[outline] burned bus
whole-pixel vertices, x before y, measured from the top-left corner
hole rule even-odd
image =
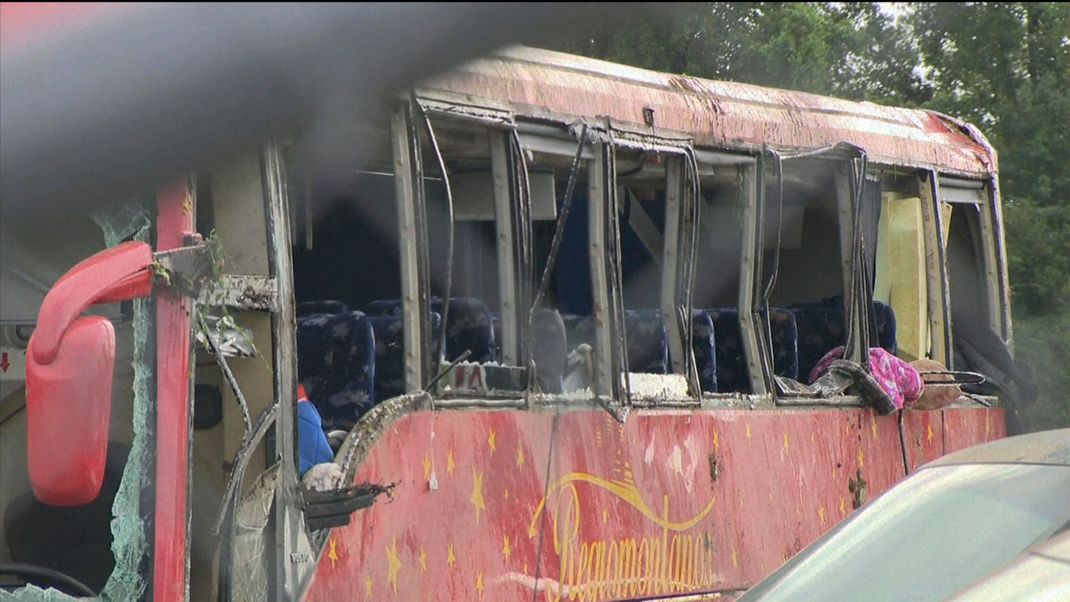
[[[977,388],[984,374],[967,344],[982,331],[1007,346],[1012,338],[996,154],[976,128],[945,115],[656,72],[532,48],[508,48],[400,92],[382,112],[359,115],[352,160],[324,163],[304,151],[301,131],[205,172],[176,178],[130,203],[90,215],[68,214],[41,231],[4,224],[3,397],[0,401],[0,562],[16,599],[40,599],[42,586],[107,599],[607,600],[687,594],[712,598],[740,593],[863,504],[930,459],[1007,433],[1013,407],[1000,387]],[[880,379],[879,361],[908,365],[944,398],[922,411],[903,390]],[[312,442],[329,455],[309,463]]]

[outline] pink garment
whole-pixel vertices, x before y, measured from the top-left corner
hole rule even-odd
[[[917,402],[925,387],[919,372],[911,365],[880,347],[869,349],[869,372],[891,399],[897,408],[901,409],[906,406],[910,406]],[[833,361],[841,358],[844,352],[844,346],[840,346],[825,354],[808,376],[811,384],[828,370]]]

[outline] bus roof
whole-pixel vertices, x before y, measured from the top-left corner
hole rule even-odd
[[[608,117],[623,128],[651,131],[644,121],[644,109],[653,109],[656,129],[686,134],[700,147],[754,151],[766,146],[781,150],[813,150],[847,141],[866,150],[872,163],[934,169],[940,172],[986,178],[997,172],[996,154],[977,128],[933,111],[888,107],[786,90],[662,73],[563,53],[524,47],[512,47],[469,63],[430,80],[422,89],[462,95],[497,107],[504,103],[512,110],[525,115],[563,121]]]

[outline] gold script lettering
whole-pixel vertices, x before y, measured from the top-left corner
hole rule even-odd
[[[713,542],[707,533],[686,533],[709,514],[716,501],[715,497],[692,519],[680,522],[670,521],[670,500],[668,495],[663,496],[662,511],[657,513],[647,506],[634,482],[605,480],[585,473],[570,473],[554,483],[536,509],[528,533],[533,536],[537,533],[538,520],[552,498],[553,546],[559,557],[559,586],[544,589],[547,602],[558,602],[563,599],[594,602],[611,598],[677,593],[711,588],[716,582]],[[660,533],[652,536],[586,540],[581,538],[582,506],[576,483],[586,483],[614,495],[659,527]]]

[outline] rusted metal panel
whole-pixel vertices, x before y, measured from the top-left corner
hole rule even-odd
[[[209,290],[202,290],[197,303],[211,305],[224,305],[240,309],[270,312],[277,310],[277,284],[274,278],[258,275],[242,275],[224,274],[216,284]]]
[[[988,408],[964,409],[942,410],[945,425],[944,432],[944,453],[946,454],[988,441],[1007,437],[1005,411],[1001,408]]]
[[[516,411],[419,411],[388,424],[357,472],[356,482],[397,483],[392,500],[355,514],[352,523],[329,534],[308,598],[312,600],[490,600],[533,599],[554,600],[569,599],[604,600],[687,591],[738,590],[751,585],[864,503],[904,477],[897,418],[859,409],[808,409],[800,410],[635,411],[623,426],[601,411],[572,411],[559,414]],[[1000,411],[955,410],[908,413],[903,424],[917,465],[942,453],[945,421],[961,431],[949,437],[962,442],[962,431],[984,438],[987,417],[990,437],[999,437]]]
[[[451,93],[498,108],[510,107],[522,114],[559,120],[605,117],[636,131],[654,132],[644,119],[652,108],[657,130],[689,133],[700,146],[758,150],[764,145],[782,149],[817,149],[844,141],[865,149],[872,161],[982,177],[997,171],[995,153],[979,133],[946,116],[929,111],[887,107],[797,92],[655,72],[561,53],[527,48],[512,48],[473,62],[428,81],[425,90]]]

